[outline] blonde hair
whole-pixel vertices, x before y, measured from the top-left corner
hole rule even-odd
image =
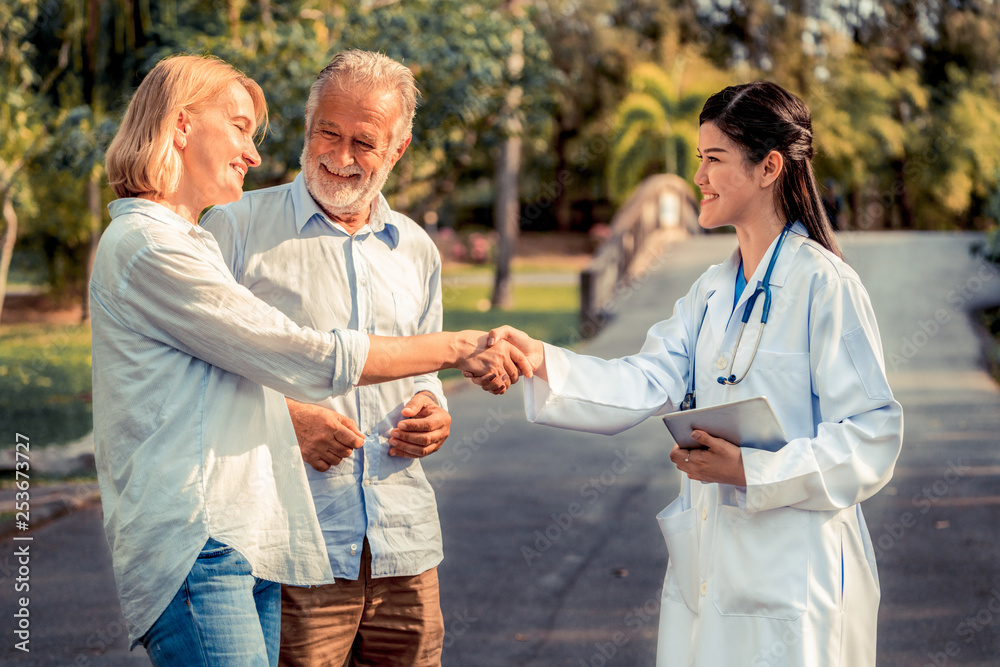
[[[265,130],[267,125],[267,107],[263,92],[257,83],[221,59],[211,56],[175,55],[160,61],[142,81],[131,100],[119,128],[106,153],[106,167],[110,185],[118,197],[132,197],[140,195],[169,196],[178,188],[182,167],[179,154],[174,148],[174,129],[179,111],[185,110],[194,115],[210,107],[233,82],[239,83],[250,95],[255,111],[255,129]]]
[[[400,113],[393,129],[392,143],[394,148],[410,135],[419,92],[416,86],[413,74],[409,68],[382,54],[354,49],[337,54],[321,72],[311,88],[305,109],[306,133],[310,131],[316,107],[327,83],[336,84],[342,92],[394,92],[400,106]]]

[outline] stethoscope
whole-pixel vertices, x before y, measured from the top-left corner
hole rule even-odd
[[[743,313],[742,320],[729,368],[727,372],[729,377],[721,376],[716,379],[721,385],[735,385],[740,383],[746,376],[754,360],[761,338],[764,327],[768,319],[771,301],[770,278],[784,239],[792,224],[786,224],[779,235],[761,286],[758,286],[746,304]],[[744,329],[750,317],[757,298],[762,292],[765,296],[761,315],[761,326],[749,361],[742,375],[738,378],[732,373]]]

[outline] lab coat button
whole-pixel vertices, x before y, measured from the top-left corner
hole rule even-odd
[[[702,518],[703,520],[707,520],[708,516],[708,512],[707,508],[703,508],[702,513]]]
[[[716,363],[718,369],[720,370],[724,370],[727,366],[727,361],[725,357],[723,356],[718,359]]]
[[[700,592],[701,596],[705,596],[707,592],[707,583],[703,581],[700,588]]]

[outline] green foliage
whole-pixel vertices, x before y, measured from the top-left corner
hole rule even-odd
[[[38,99],[36,93],[42,81],[32,62],[36,49],[31,40],[35,33],[34,26],[40,15],[39,9],[40,3],[36,0],[14,0],[0,5],[0,196],[12,191],[18,209],[30,214],[34,209],[30,191],[26,190],[23,164],[43,148],[44,128],[42,121],[47,110],[43,100]]]
[[[432,200],[440,181],[456,178],[451,173],[459,168],[463,180],[470,183],[467,196],[475,191],[474,181],[493,172],[493,153],[507,132],[500,120],[506,96],[514,85],[522,91],[519,107],[524,148],[522,180],[530,183],[535,158],[547,148],[554,101],[553,90],[560,80],[552,65],[549,47],[527,14],[517,18],[502,10],[498,1],[469,3],[461,0],[410,0],[371,10],[351,10],[338,23],[340,48],[359,48],[381,52],[411,67],[422,95],[414,123],[413,140],[406,157],[412,164],[408,200]],[[513,81],[505,64],[511,53],[510,35],[517,28],[523,35],[523,68],[519,77]],[[492,192],[487,200],[477,203],[490,204]],[[424,208],[419,202],[413,206],[418,210]]]
[[[679,52],[672,59],[671,72],[653,63],[641,63],[634,68],[629,79],[631,92],[623,99],[617,110],[613,133],[613,140],[608,168],[608,190],[613,201],[620,204],[624,202],[641,180],[652,173],[673,173],[691,181],[697,168],[698,115],[705,100],[716,89],[706,89],[705,82],[719,77],[704,60]],[[695,82],[685,77],[692,72],[698,73]]]
[[[179,52],[213,53],[233,63],[263,85],[271,111],[271,128],[261,147],[264,163],[248,175],[248,188],[288,181],[296,173],[303,139],[302,111],[311,81],[334,52],[353,47],[380,51],[411,66],[423,93],[411,147],[391,178],[386,192],[415,217],[434,210],[443,224],[464,224],[461,211],[490,208],[495,153],[507,126],[501,122],[506,97],[515,85],[523,92],[519,108],[525,137],[520,190],[532,221],[553,217],[564,227],[594,223],[594,206],[610,196],[619,203],[644,175],[665,169],[692,176],[700,102],[725,84],[757,78],[773,79],[803,96],[813,109],[818,176],[836,181],[854,205],[855,223],[870,228],[902,222],[919,228],[976,227],[997,216],[990,208],[1000,161],[1000,3],[927,0],[837,4],[829,0],[789,6],[767,0],[538,0],[514,17],[500,0],[408,0],[401,2],[330,0],[143,0],[12,0],[0,4],[0,190],[11,189],[25,250],[44,257],[56,290],[80,285],[91,231],[84,210],[86,182],[93,176],[115,124],[138,82],[162,57]],[[505,67],[515,29],[524,33],[524,70],[515,82]]]
[[[90,397],[91,388],[90,327],[17,325],[5,327],[0,336],[0,423],[29,436],[33,445],[44,446],[67,443],[85,436],[92,428]]]

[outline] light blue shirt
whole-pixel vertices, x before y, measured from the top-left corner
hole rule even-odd
[[[95,453],[107,533],[121,605],[133,643],[147,631],[176,594],[209,536],[234,547],[248,559],[255,577],[303,586],[333,580],[283,394],[310,401],[346,392],[359,380],[369,347],[368,336],[351,331],[319,332],[301,328],[234,281],[212,235],[158,204],[142,199],[121,199],[110,203],[112,221],[99,243],[91,284]]]
[[[300,174],[293,183],[245,193],[238,203],[216,208],[205,215],[202,224],[214,234],[236,279],[259,297],[282,311],[298,324],[323,330],[341,327],[380,336],[404,336],[441,331],[442,314],[440,254],[426,233],[408,217],[392,211],[381,194],[373,203],[370,222],[352,236],[326,216],[311,197]],[[435,497],[418,460],[388,456],[388,433],[401,420],[401,410],[413,395],[424,390],[432,392],[443,407],[447,407],[436,373],[377,385],[356,387],[348,394],[318,402],[355,420],[367,438],[363,447],[324,473],[305,465],[333,571],[338,578],[358,579],[363,540],[367,535],[372,553],[373,577],[414,576],[435,566],[442,561],[442,542]]]

